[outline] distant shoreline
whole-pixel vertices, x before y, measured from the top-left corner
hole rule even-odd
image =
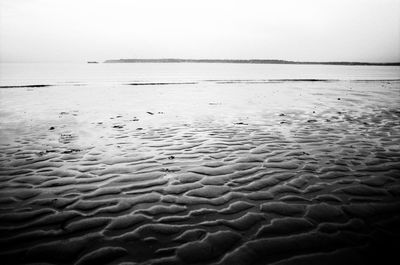
[[[314,65],[338,65],[361,66],[400,66],[400,62],[388,63],[359,62],[311,62],[295,61],[277,60],[255,59],[242,60],[240,59],[178,59],[173,58],[169,59],[117,59],[107,60],[103,63],[220,63],[243,64],[291,64]]]

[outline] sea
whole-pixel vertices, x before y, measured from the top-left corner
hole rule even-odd
[[[217,63],[100,63],[96,64],[80,63],[0,63],[0,86],[50,85],[66,85],[70,83],[91,85],[104,84],[147,83],[189,82],[232,81],[255,82],[259,81],[312,80],[316,81],[343,80],[400,80],[400,66],[355,66],[333,65],[301,65],[279,64],[239,64]]]

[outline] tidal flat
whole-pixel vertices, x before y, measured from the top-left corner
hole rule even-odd
[[[117,84],[58,84],[50,86],[35,85],[0,89],[0,258],[3,264],[284,264],[374,264],[398,255],[400,234],[400,80],[199,80],[188,82],[184,81],[161,84],[157,82],[128,82]]]

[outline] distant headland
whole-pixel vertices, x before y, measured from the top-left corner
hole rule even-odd
[[[119,59],[107,60],[103,63],[220,63],[243,64],[292,64],[315,65],[339,65],[362,66],[400,66],[400,62],[385,63],[365,62],[314,62],[292,61],[283,60],[267,59],[205,59],[185,59],[168,58],[164,59]]]

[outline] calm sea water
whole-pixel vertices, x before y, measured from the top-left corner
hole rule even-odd
[[[144,63],[130,64],[112,64],[60,63],[56,64],[52,63],[0,63],[0,85],[4,86],[13,85],[23,85],[46,84],[56,85],[72,83],[80,83],[91,84],[106,83],[119,84],[129,82],[182,82],[214,80],[249,80],[284,79],[326,79],[349,80],[373,80],[400,79],[400,67],[382,66],[344,66],[322,65],[284,65],[262,64],[198,64],[192,63],[170,64]]]

